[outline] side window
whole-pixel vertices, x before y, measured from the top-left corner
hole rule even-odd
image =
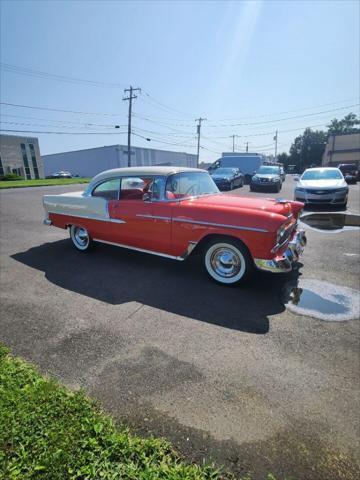
[[[124,177],[121,182],[120,199],[127,200],[142,200],[144,193],[148,192],[152,182],[152,178],[140,177]]]
[[[104,198],[108,200],[116,200],[118,199],[120,183],[120,179],[110,179],[112,180],[105,181],[97,186],[92,192],[92,196],[96,197],[100,197]]]

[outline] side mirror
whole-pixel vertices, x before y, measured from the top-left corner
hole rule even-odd
[[[253,175],[256,175],[256,171],[253,171]]]
[[[145,202],[151,202],[152,198],[151,194],[148,192],[147,192],[143,194],[142,199]]]

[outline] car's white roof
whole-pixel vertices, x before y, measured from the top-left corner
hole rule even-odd
[[[147,176],[158,175],[165,176],[177,173],[186,172],[205,172],[205,170],[194,168],[183,167],[169,166],[150,166],[146,167],[140,166],[138,167],[134,167],[118,168],[105,171],[100,173],[93,178],[92,183],[103,179],[121,176]]]

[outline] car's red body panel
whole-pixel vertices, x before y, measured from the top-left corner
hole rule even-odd
[[[190,242],[197,243],[209,235],[225,235],[239,239],[247,246],[253,258],[274,259],[272,250],[276,242],[276,233],[280,225],[294,223],[302,206],[301,202],[278,202],[273,199],[241,197],[229,194],[217,194],[179,201],[145,202],[141,199],[130,199],[112,200],[108,202],[109,221],[52,213],[48,214],[53,226],[64,228],[73,224],[86,228],[93,239],[120,244],[177,257],[183,256]],[[287,247],[278,250],[277,255],[281,254]]]

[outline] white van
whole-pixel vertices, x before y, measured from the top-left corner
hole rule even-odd
[[[232,167],[237,168],[244,174],[245,178],[245,183],[249,184],[251,179],[254,174],[260,167],[264,163],[265,159],[263,155],[258,154],[254,153],[246,153],[244,154],[236,154],[232,155],[228,154],[223,154],[223,156],[211,165],[208,170],[211,172],[215,170],[220,167]]]

